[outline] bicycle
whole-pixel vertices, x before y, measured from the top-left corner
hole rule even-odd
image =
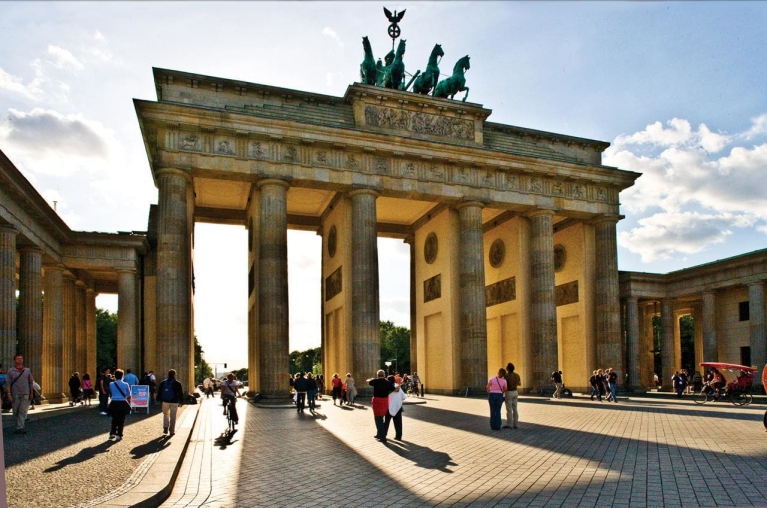
[[[227,418],[228,427],[228,431],[232,433],[236,431],[236,426],[238,421],[238,417],[236,409],[236,398],[229,396],[223,398],[224,413]]]

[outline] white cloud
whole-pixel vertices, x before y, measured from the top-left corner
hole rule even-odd
[[[649,125],[642,131],[629,135],[622,135],[617,137],[614,142],[614,146],[618,149],[633,145],[648,145],[652,147],[701,147],[708,152],[715,153],[723,149],[730,142],[730,137],[724,134],[711,132],[705,124],[701,124],[696,132],[692,129],[688,120],[673,118],[667,122],[667,129],[659,120]]]
[[[749,140],[754,138],[758,136],[767,134],[767,113],[751,119],[752,126],[744,135],[745,139]]]
[[[332,39],[341,47],[343,47],[343,43],[338,35],[336,31],[329,27],[325,27],[322,31],[321,33],[326,36],[330,37]]]
[[[37,101],[41,99],[43,95],[42,86],[45,81],[40,64],[39,60],[32,62],[32,66],[35,71],[35,77],[29,83],[24,84],[22,78],[9,74],[0,67],[0,90],[6,90],[10,92],[20,94],[29,99]]]
[[[104,41],[106,40],[103,34],[98,30],[96,30],[93,35],[93,39],[97,41]]]
[[[60,69],[65,69],[82,70],[85,66],[69,51],[56,45],[49,45],[47,52],[53,59],[51,64]]]

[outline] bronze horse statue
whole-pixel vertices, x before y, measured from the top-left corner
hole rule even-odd
[[[415,81],[413,85],[413,92],[425,95],[428,95],[437,83],[439,79],[440,70],[438,66],[437,58],[445,56],[440,44],[436,44],[431,52],[426,69]]]
[[[438,83],[434,91],[433,96],[443,98],[450,97],[452,100],[456,94],[461,91],[467,91],[462,101],[465,102],[468,96],[469,88],[465,86],[465,81],[464,72],[470,68],[469,56],[467,55],[457,61],[453,69],[453,74],[448,78]]]
[[[362,84],[371,85],[376,85],[376,77],[377,73],[376,64],[373,54],[371,44],[367,36],[364,36],[362,40],[364,52],[365,55],[363,61],[360,66],[360,75]]]
[[[405,68],[403,60],[406,47],[406,40],[401,39],[397,48],[394,60],[391,65],[385,68],[385,76],[383,86],[387,88],[398,90],[404,87]]]

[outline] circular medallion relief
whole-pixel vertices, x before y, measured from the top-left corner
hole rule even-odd
[[[554,267],[555,271],[560,271],[564,267],[566,260],[566,251],[563,245],[558,244],[554,246]]]
[[[500,239],[496,239],[492,244],[489,253],[489,259],[490,265],[494,268],[498,268],[503,262],[505,255],[505,246],[504,242]]]
[[[336,252],[337,242],[337,232],[335,226],[331,226],[330,230],[328,234],[327,242],[328,250],[328,254],[330,258],[333,258]]]
[[[424,255],[425,261],[429,264],[433,263],[436,259],[438,248],[438,242],[437,237],[435,233],[430,233],[427,237],[425,241],[424,248]]]

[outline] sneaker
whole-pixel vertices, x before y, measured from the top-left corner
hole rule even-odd
[[[115,439],[116,436],[114,434],[110,434],[108,439],[113,440],[111,439]]]
[[[120,441],[122,440],[122,436],[116,436],[115,439],[116,443],[118,441]]]

